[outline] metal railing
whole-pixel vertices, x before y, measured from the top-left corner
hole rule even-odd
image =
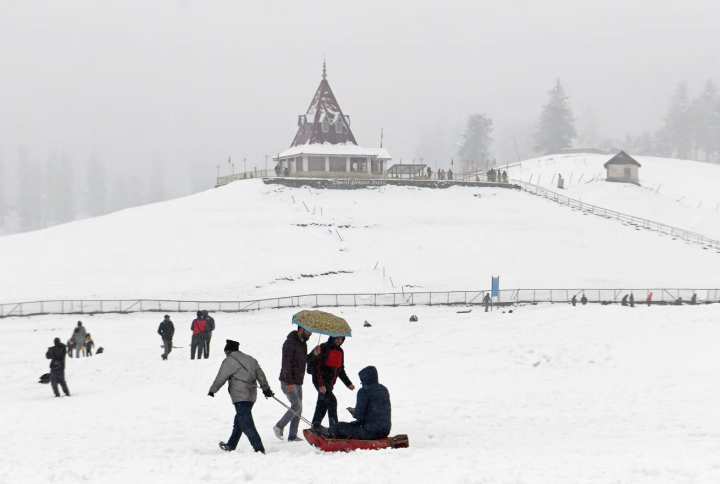
[[[512,178],[511,183],[519,186],[523,191],[587,213],[606,218],[618,220],[634,227],[654,231],[695,244],[720,251],[720,241],[698,233],[659,222],[605,208],[578,200],[540,186]]]
[[[255,170],[221,176],[217,176],[216,181],[216,187],[224,186],[234,181],[269,177],[276,176],[275,170],[266,169],[259,170]]]
[[[482,305],[484,296],[489,290],[460,291],[438,291],[379,293],[311,294],[238,301],[147,299],[126,299],[58,300],[34,301],[0,304],[0,318],[45,315],[93,314],[151,312],[193,312],[202,309],[214,312],[241,312],[288,308],[313,307],[356,307],[437,306],[452,305],[469,306]],[[502,290],[494,300],[495,305],[533,304],[542,303],[569,303],[575,295],[578,304],[584,294],[588,303],[610,304],[620,302],[624,295],[632,294],[637,304],[646,302],[648,294],[652,293],[652,304],[676,304],[680,301],[703,304],[720,302],[720,289],[674,289],[662,288],[640,289],[510,289]]]

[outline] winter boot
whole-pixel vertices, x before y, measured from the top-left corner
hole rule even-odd
[[[274,434],[279,440],[283,440],[283,430],[279,427],[274,425],[272,429]]]
[[[230,448],[226,443],[221,441],[218,445],[224,451],[232,451],[235,449]]]

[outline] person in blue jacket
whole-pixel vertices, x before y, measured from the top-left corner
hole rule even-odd
[[[391,405],[389,393],[386,387],[379,383],[377,369],[373,366],[367,366],[358,373],[363,387],[357,393],[357,400],[355,409],[351,411],[355,420],[354,422],[341,422],[330,429],[331,437],[336,438],[344,438],[366,440],[382,439],[388,436],[391,429]]]

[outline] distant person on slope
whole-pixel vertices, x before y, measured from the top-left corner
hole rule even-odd
[[[74,345],[76,352],[76,357],[79,357],[82,351],[84,357],[85,355],[85,343],[87,332],[81,321],[78,321],[75,329],[73,335]]]
[[[254,358],[239,351],[239,345],[237,341],[227,340],[224,349],[226,356],[212,385],[209,390],[208,395],[212,397],[227,381],[229,394],[236,411],[232,433],[227,442],[219,442],[219,446],[222,450],[229,451],[235,450],[241,437],[244,432],[256,452],[265,453],[265,449],[255,426],[252,414],[252,409],[257,397],[258,384],[262,388],[263,394],[266,398],[274,397],[273,393],[269,386],[265,375],[258,363]]]
[[[391,428],[391,405],[389,393],[386,387],[379,383],[377,369],[373,366],[369,366],[358,372],[362,386],[358,392],[355,409],[349,409],[356,421],[349,423],[342,422],[330,429],[330,435],[335,438],[344,438],[370,440],[385,438],[389,435]]]
[[[328,414],[330,428],[338,423],[337,408],[337,400],[333,391],[338,376],[349,389],[354,390],[354,386],[346,374],[344,366],[344,353],[341,347],[344,342],[345,337],[329,337],[328,341],[316,347],[308,356],[307,362],[309,370],[312,374],[313,384],[319,393],[312,422],[313,429],[320,429],[324,416]]]
[[[58,390],[58,384],[61,388],[66,396],[71,396],[65,379],[65,358],[67,353],[66,346],[62,344],[60,338],[54,338],[54,345],[48,348],[46,354],[46,358],[50,359],[50,383],[55,397],[60,397],[60,394]]]
[[[280,376],[281,388],[290,403],[291,407],[280,419],[273,428],[274,435],[282,441],[284,428],[290,423],[290,427],[288,435],[288,441],[295,441],[302,440],[297,436],[302,408],[302,387],[306,370],[307,350],[307,342],[313,333],[299,326],[297,330],[291,331],[287,336],[282,348],[282,360]]]
[[[209,358],[210,343],[212,335],[212,333],[215,329],[215,321],[213,317],[209,315],[208,311],[204,309],[203,314],[204,318],[207,322],[207,328],[204,341],[205,341],[205,359]]]
[[[197,311],[196,316],[191,325],[192,334],[191,341],[191,359],[195,360],[196,353],[199,360],[203,357],[205,347],[205,337],[207,329],[207,321],[204,319],[202,311]]]
[[[161,336],[164,350],[161,356],[162,360],[167,360],[168,356],[172,350],[172,341],[174,334],[175,330],[173,322],[171,320],[169,315],[165,315],[163,320],[160,324],[157,333]]]

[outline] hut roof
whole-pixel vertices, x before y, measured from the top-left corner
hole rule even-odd
[[[610,165],[634,165],[640,167],[642,165],[624,151],[621,151],[618,153],[605,163],[604,166],[606,168]]]

